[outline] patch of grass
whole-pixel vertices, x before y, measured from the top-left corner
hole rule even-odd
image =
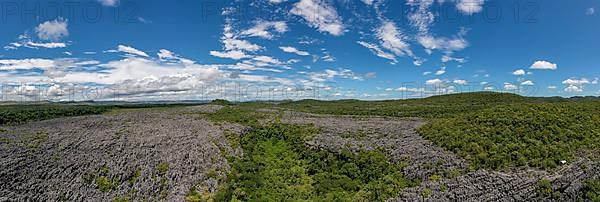
[[[29,148],[32,149],[37,149],[42,143],[46,141],[49,137],[48,133],[44,132],[37,132],[37,133],[29,135],[26,135],[22,140],[21,138],[21,142]]]
[[[101,192],[108,192],[116,188],[119,184],[116,180],[110,179],[104,176],[99,176],[94,180],[97,187]]]
[[[129,181],[130,186],[133,186],[141,176],[141,169],[139,168],[137,168],[135,172],[134,172],[132,176],[129,180],[128,183]]]
[[[266,118],[266,115],[263,113],[257,112],[253,110],[234,106],[229,106],[221,109],[215,113],[205,115],[212,121],[215,122],[225,122],[236,123],[249,126],[259,126],[259,119]]]
[[[586,180],[584,183],[583,193],[583,197],[586,201],[587,200],[595,202],[600,202],[600,180],[598,179],[589,179],[591,180]]]
[[[11,139],[3,137],[0,137],[0,143],[4,143],[9,144],[11,143]]]
[[[542,179],[537,182],[536,193],[539,195],[537,196],[546,197],[551,197],[553,192],[552,186],[551,182],[547,179]]]
[[[427,188],[425,188],[420,194],[422,197],[423,201],[425,201],[425,199],[430,197],[433,193],[433,191],[431,189]]]
[[[213,195],[208,193],[201,193],[197,191],[194,187],[192,187],[186,196],[185,199],[187,202],[204,202],[211,201]]]
[[[163,163],[159,163],[156,168],[159,174],[159,175],[164,176],[168,172],[169,168],[169,164],[165,162],[161,162]]]

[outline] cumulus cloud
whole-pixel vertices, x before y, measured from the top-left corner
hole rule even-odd
[[[294,53],[301,56],[307,56],[311,54],[305,51],[301,51],[294,47],[288,46],[281,46],[283,47],[278,47],[283,51],[289,53]]]
[[[462,80],[458,79],[459,80],[454,80],[453,83],[461,85],[466,85],[468,82],[466,80]]]
[[[516,76],[522,76],[526,74],[525,70],[521,69],[517,69],[519,70],[515,70],[512,74]]]
[[[316,28],[321,32],[326,32],[330,34],[336,36],[341,36],[344,32],[344,26],[341,18],[333,6],[329,5],[324,1],[314,0],[301,0],[295,4],[293,9],[291,11],[292,14],[297,15],[301,17],[307,21],[310,26]]]
[[[547,70],[556,70],[557,68],[557,64],[552,63],[547,61],[535,61],[530,67],[530,69]]]
[[[58,19],[51,21],[47,21],[38,25],[35,30],[39,39],[46,40],[57,41],[69,35],[68,26],[68,24],[66,20],[62,19]]]
[[[441,67],[440,69],[436,71],[435,75],[442,75],[446,73],[446,67]]]
[[[427,85],[439,85],[443,83],[444,82],[440,79],[436,79],[438,78],[434,79],[428,80],[426,82]]]
[[[210,51],[210,55],[217,57],[223,58],[227,58],[237,60],[250,57],[250,56],[245,54],[243,51],[237,50],[233,50],[229,51]]]
[[[526,85],[531,86],[535,85],[533,81],[529,80],[528,80],[521,82],[521,85]]]
[[[259,21],[257,22],[256,22],[255,26],[249,29],[242,32],[241,34],[247,36],[258,37],[267,39],[271,39],[275,36],[269,31],[272,30],[278,33],[283,33],[288,31],[288,27],[286,23],[282,21],[277,21],[273,22],[267,21]]]
[[[504,90],[512,91],[513,90],[517,90],[518,88],[519,87],[511,83],[505,82],[504,85]]]
[[[585,85],[590,84],[597,84],[597,80],[595,80],[591,81],[586,78],[577,79],[575,78],[570,78],[568,79],[563,81],[562,84],[564,84],[566,86],[564,90],[566,92],[575,93],[579,92],[583,92],[584,90]]]

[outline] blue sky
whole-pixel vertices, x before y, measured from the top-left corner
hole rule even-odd
[[[600,6],[600,2],[592,0],[568,1],[420,0],[397,1],[387,0],[275,0],[247,1],[158,1],[93,0],[83,1],[8,1],[1,2],[0,79],[3,86],[3,98],[24,95],[31,97],[44,91],[43,95],[65,100],[72,91],[82,92],[79,99],[90,99],[83,95],[91,89],[102,87],[104,91],[94,99],[110,98],[122,91],[118,86],[128,86],[130,99],[153,100],[191,99],[224,97],[229,99],[250,98],[391,99],[428,96],[437,94],[487,90],[512,92],[532,96],[557,96],[600,95],[598,80],[600,76],[600,16],[595,10]]]

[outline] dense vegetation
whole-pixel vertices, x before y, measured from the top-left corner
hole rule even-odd
[[[582,149],[596,149],[600,148],[600,103],[596,102],[571,102],[569,103],[527,103],[503,105],[476,112],[457,115],[451,118],[443,118],[434,120],[419,129],[420,133],[437,144],[460,155],[470,161],[473,168],[484,168],[499,169],[511,166],[525,166],[543,168],[554,168],[562,161],[568,161],[574,159],[575,152]]]
[[[401,172],[402,166],[391,162],[381,151],[363,151],[356,153],[346,151],[339,153],[312,150],[304,146],[305,139],[316,133],[317,129],[310,127],[284,124],[276,122],[262,125],[255,120],[249,121],[253,117],[250,111],[229,107],[209,116],[213,121],[227,121],[250,125],[253,129],[239,140],[244,152],[244,156],[234,161],[232,171],[229,175],[226,183],[215,197],[217,201],[309,201],[383,201],[397,196],[402,188],[415,185],[415,182],[405,179]]]
[[[586,181],[585,182],[583,192],[583,198],[594,202],[600,202],[600,179],[591,179]]]
[[[337,101],[304,100],[293,102],[285,102],[277,106],[288,108],[299,111],[322,114],[351,115],[388,116],[401,117],[415,117],[432,118],[451,117],[460,113],[476,111],[507,103],[519,103],[531,100],[532,99],[512,94],[504,93],[481,92],[479,93],[470,93],[438,96],[421,99],[375,101],[343,100]]]
[[[101,114],[112,110],[125,109],[150,108],[167,107],[186,106],[192,104],[129,104],[107,105],[100,105],[96,104],[82,105],[60,104],[30,104],[26,105],[0,105],[0,125],[13,124],[20,124],[32,121],[38,121],[63,117],[88,115]]]
[[[103,113],[109,110],[112,107],[105,106],[77,105],[21,105],[17,106],[0,106],[0,125],[9,124],[21,124],[30,121],[36,121],[49,119],[61,117],[74,116],[97,114]]]

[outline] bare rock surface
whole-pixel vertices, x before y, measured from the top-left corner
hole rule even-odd
[[[233,152],[223,134],[224,129],[235,131],[241,129],[230,126],[215,126],[209,122],[186,115],[182,115],[181,111],[215,111],[215,107],[209,105],[189,109],[163,110],[135,110],[108,115],[99,115],[56,119],[3,128],[0,133],[0,201],[110,201],[118,197],[127,198],[136,201],[182,201],[193,186],[200,192],[210,193],[216,191],[218,180],[228,173],[229,167],[224,152]]]

